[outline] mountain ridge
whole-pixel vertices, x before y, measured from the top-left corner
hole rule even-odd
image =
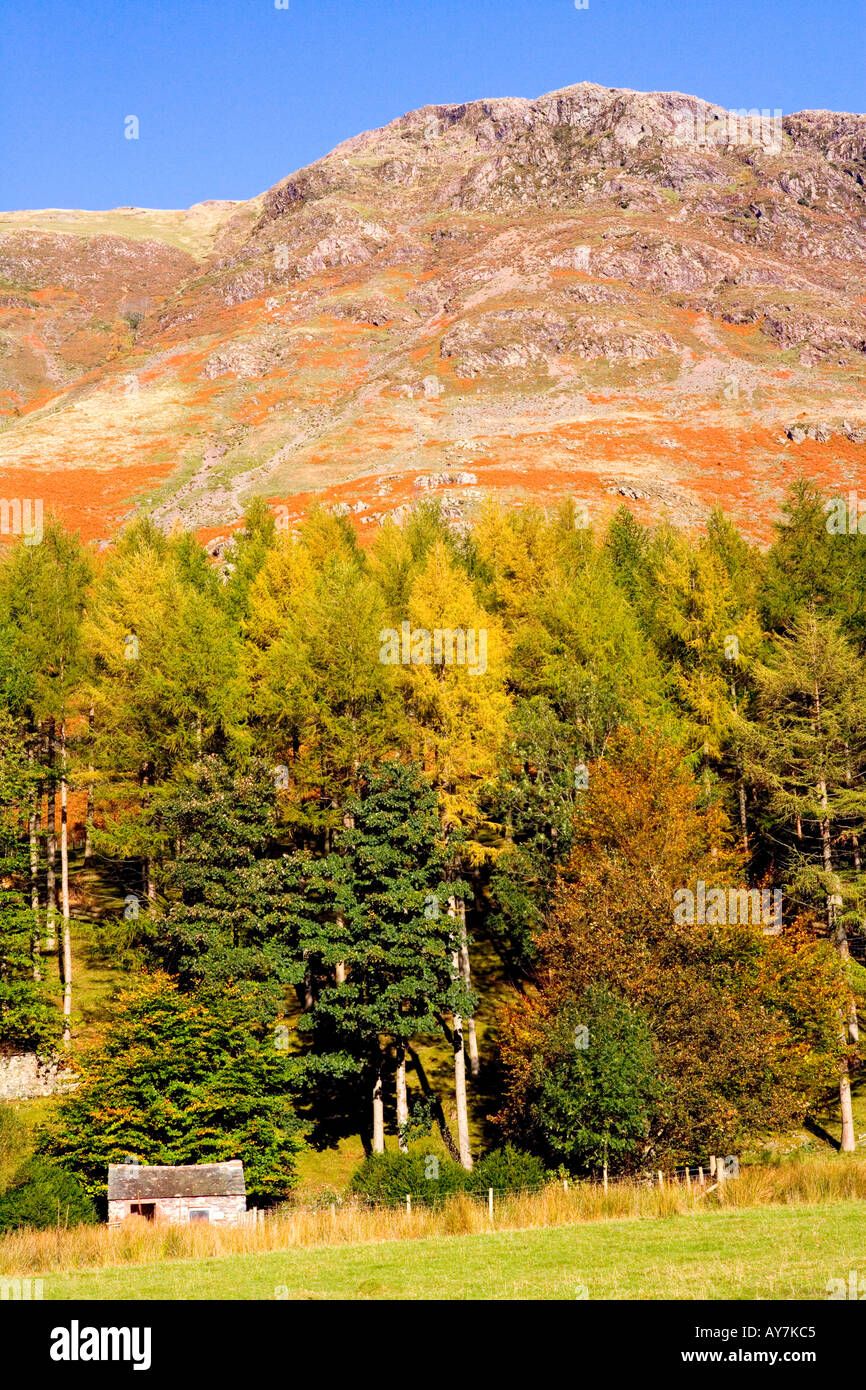
[[[594,517],[624,499],[640,513],[697,525],[717,501],[763,536],[790,476],[802,470],[830,490],[863,484],[866,330],[866,115],[833,112],[735,113],[684,93],[648,93],[581,82],[541,96],[428,105],[348,140],[251,200],[206,200],[186,210],[125,209],[0,213],[0,494],[29,497],[38,482],[47,501],[90,535],[105,539],[134,507],[146,507],[165,528],[180,522],[211,538],[238,523],[252,494],[264,492],[290,528],[314,499],[349,511],[361,533],[423,496],[440,495],[456,523],[487,493],[519,505],[574,494]]]

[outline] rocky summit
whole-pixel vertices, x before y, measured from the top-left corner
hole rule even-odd
[[[456,523],[488,493],[518,505],[573,495],[595,519],[625,500],[638,514],[695,526],[719,502],[757,539],[766,538],[787,482],[801,472],[831,491],[866,488],[866,116],[823,111],[735,113],[679,93],[640,93],[583,83],[542,97],[428,106],[351,140],[249,202],[209,202],[184,210],[41,211],[0,214],[0,496],[38,498],[92,538],[109,538],[125,517],[146,508],[161,526],[194,526],[216,551],[255,493],[270,498],[288,528],[316,499],[349,517],[362,536],[423,498],[438,497]]]

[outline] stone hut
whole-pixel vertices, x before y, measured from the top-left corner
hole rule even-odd
[[[116,1226],[132,1215],[179,1224],[208,1221],[226,1226],[241,1225],[246,1219],[246,1194],[243,1165],[239,1159],[222,1163],[178,1166],[148,1166],[130,1163],[110,1166],[108,1172],[108,1218],[110,1226]]]

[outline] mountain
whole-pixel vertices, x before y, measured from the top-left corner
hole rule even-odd
[[[542,97],[428,106],[351,140],[249,202],[207,202],[185,210],[40,211],[0,214],[0,496],[40,497],[91,536],[105,538],[135,507],[146,507],[164,527],[180,520],[211,539],[237,522],[252,494],[268,496],[289,528],[314,498],[350,511],[362,535],[421,496],[439,495],[456,521],[486,492],[519,504],[573,494],[594,518],[627,499],[639,515],[695,525],[719,501],[756,537],[764,537],[790,478],[803,471],[829,490],[866,489],[866,116],[817,111],[746,117],[680,93],[640,93],[583,83]]]

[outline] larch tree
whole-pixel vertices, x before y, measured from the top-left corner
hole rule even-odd
[[[44,1052],[52,1051],[59,1032],[57,1008],[40,973],[34,968],[32,907],[28,899],[29,847],[25,844],[21,810],[30,803],[38,775],[16,735],[15,724],[8,712],[0,708],[0,1038],[5,1046]]]
[[[273,756],[292,793],[292,812],[303,829],[327,848],[345,821],[345,799],[357,789],[361,763],[384,753],[399,717],[392,673],[378,661],[378,637],[385,611],[380,592],[354,547],[344,541],[342,528],[330,529],[328,518],[315,518],[298,542],[282,541],[271,551],[251,592],[249,615],[245,625],[254,732],[261,753]],[[337,548],[328,549],[322,542],[322,532],[333,539]]]
[[[82,672],[81,635],[90,564],[77,535],[70,535],[57,521],[49,520],[39,546],[18,545],[4,577],[7,586],[6,613],[13,632],[13,643],[30,672],[32,723],[47,728],[49,760],[52,765],[56,751],[59,758],[60,822],[60,901],[62,924],[60,943],[60,972],[63,983],[64,1042],[68,1046],[71,1038],[72,972],[68,811],[70,722],[76,713],[76,696]],[[50,796],[48,812],[49,857],[55,831],[54,810]],[[51,874],[48,886],[48,921],[50,929],[53,888]]]
[[[654,636],[668,666],[674,670],[676,695],[700,745],[705,778],[708,785],[712,769],[720,768],[729,757],[733,763],[740,828],[745,853],[750,847],[742,748],[735,737],[738,715],[744,710],[749,695],[748,670],[760,651],[762,639],[757,613],[738,589],[718,549],[725,539],[722,521],[716,517],[715,546],[705,539],[695,542],[682,535],[673,534],[655,572],[658,593],[653,615]]]
[[[442,541],[434,542],[412,586],[406,613],[392,615],[393,628],[383,630],[382,659],[392,663],[405,704],[407,748],[437,791],[443,834],[459,828],[463,835],[463,863],[469,866],[487,861],[500,829],[490,824],[483,807],[495,783],[498,761],[506,735],[510,701],[505,686],[506,639],[503,624],[480,605],[472,586]],[[464,1017],[456,1015],[452,1021],[459,1132],[469,1135],[465,1093]],[[467,991],[471,990],[471,968],[464,898],[453,894],[448,909],[458,922],[456,958]],[[471,1070],[476,1074],[480,1065],[474,1016],[465,1019]]]
[[[116,855],[142,859],[145,897],[152,903],[157,892],[152,863],[166,842],[159,828],[155,789],[208,753],[243,741],[244,686],[239,643],[210,572],[191,558],[183,544],[164,539],[145,523],[130,529],[104,563],[94,586],[83,635],[90,673],[86,697],[94,709],[93,756],[109,822],[98,837],[103,847]]]
[[[813,611],[801,610],[786,633],[777,638],[769,662],[756,667],[757,720],[742,727],[747,769],[767,794],[767,818],[776,835],[784,835],[789,867],[789,893],[807,909],[824,914],[829,936],[844,961],[849,956],[848,931],[852,925],[861,930],[859,842],[866,819],[866,789],[863,778],[866,756],[866,708],[863,662],[832,618],[818,617]],[[847,1058],[842,1059],[840,1077],[843,1150],[852,1152],[856,1145]],[[850,993],[843,1035],[853,1047],[859,1039],[856,1004]],[[855,891],[846,893],[846,881]]]

